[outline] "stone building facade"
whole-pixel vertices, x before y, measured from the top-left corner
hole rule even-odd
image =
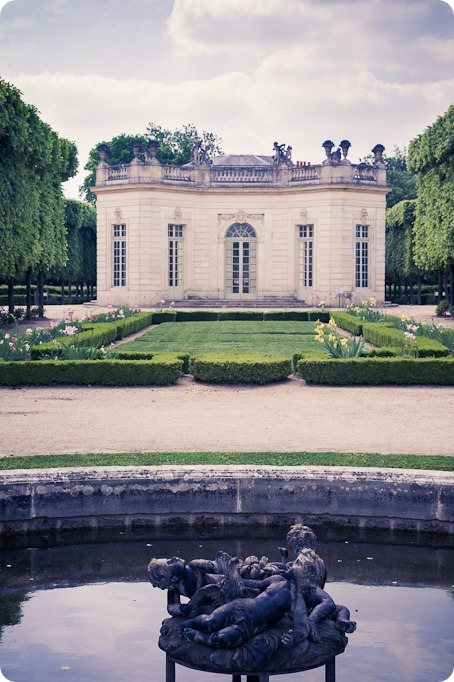
[[[350,143],[344,139],[337,151],[332,152],[333,142],[324,142],[326,159],[318,165],[295,163],[291,160],[291,148],[275,143],[273,156],[224,154],[210,159],[200,144],[194,146],[191,163],[181,166],[161,165],[156,157],[156,143],[151,142],[142,161],[140,145],[133,146],[134,158],[130,164],[113,166],[108,164],[108,147],[101,145],[94,192],[97,196],[97,296],[99,304],[152,306],[163,300],[203,299],[239,301],[272,301],[295,299],[303,305],[335,305],[372,296],[384,300],[385,238],[386,172],[382,159],[383,146],[374,147],[375,165],[351,164],[347,157]]]

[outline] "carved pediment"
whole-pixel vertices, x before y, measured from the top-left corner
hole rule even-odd
[[[233,220],[234,221],[241,224],[251,221],[260,221],[262,224],[264,220],[264,214],[252,213],[248,213],[242,210],[241,210],[236,213],[232,214],[218,214],[218,223],[220,224],[228,222]]]

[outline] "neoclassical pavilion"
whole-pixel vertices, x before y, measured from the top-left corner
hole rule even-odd
[[[382,159],[383,145],[374,146],[375,165],[352,164],[347,157],[350,143],[345,139],[333,153],[334,144],[329,140],[324,143],[326,158],[318,165],[292,162],[291,148],[275,143],[273,156],[224,154],[210,159],[200,144],[194,146],[191,163],[181,166],[162,165],[156,158],[157,144],[152,141],[145,153],[145,161],[140,160],[141,150],[139,144],[133,145],[134,159],[129,165],[108,165],[108,146],[101,145],[94,192],[97,196],[97,297],[100,304],[152,306],[161,300],[207,299],[211,300],[258,301],[296,300],[308,305],[331,304],[373,296],[378,300],[384,300],[385,235],[386,171]]]

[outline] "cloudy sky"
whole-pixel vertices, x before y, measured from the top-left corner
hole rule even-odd
[[[144,133],[149,121],[171,129],[190,122],[222,137],[224,152],[271,154],[274,140],[293,146],[293,159],[320,163],[325,156],[320,144],[326,139],[352,141],[350,156],[354,163],[381,142],[391,154],[395,145],[402,148],[454,102],[454,3],[437,0],[13,0],[0,2],[0,76],[20,89],[25,100],[37,107],[43,117],[59,134],[76,142],[79,149],[80,173],[66,185],[66,195],[76,197],[90,148],[121,133]]]

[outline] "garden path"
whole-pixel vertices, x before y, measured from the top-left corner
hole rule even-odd
[[[310,386],[298,377],[268,386],[216,386],[200,384],[184,376],[177,385],[166,387],[36,387],[0,388],[0,456],[58,453],[86,453],[134,451],[262,451],[365,452],[408,454],[454,455],[454,387],[348,387]],[[409,313],[418,321],[425,321],[434,312],[432,307],[400,307],[393,309],[394,314]],[[68,306],[46,308],[46,316],[61,319]],[[88,308],[77,306],[75,316],[84,316]]]

